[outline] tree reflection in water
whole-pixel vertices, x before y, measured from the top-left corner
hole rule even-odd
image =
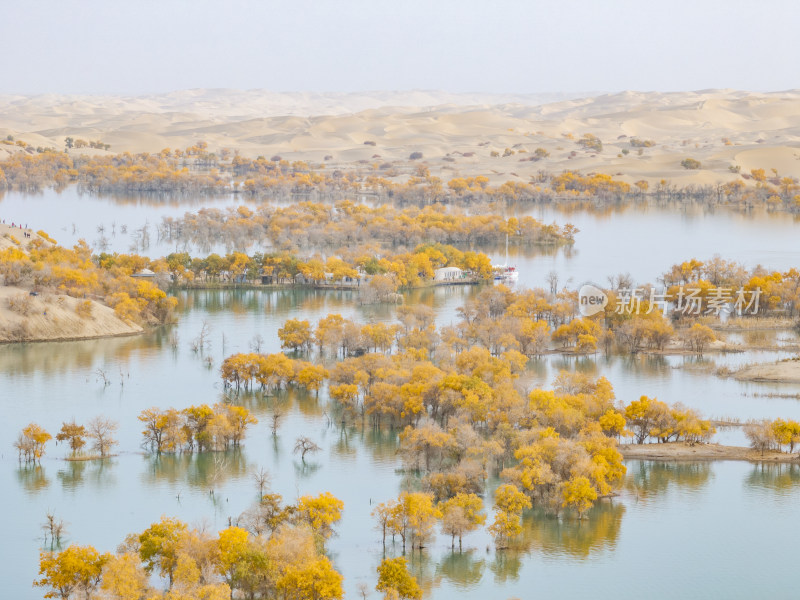
[[[16,470],[16,476],[19,483],[24,490],[30,494],[35,494],[49,487],[50,481],[46,476],[45,469],[39,464],[29,463],[19,465],[21,466]]]
[[[535,555],[576,560],[587,560],[605,552],[612,552],[617,546],[626,509],[625,501],[650,501],[666,493],[672,487],[693,490],[700,490],[712,480],[713,464],[709,462],[692,463],[640,461],[627,461],[628,473],[622,499],[604,499],[589,511],[585,519],[579,520],[568,511],[557,517],[539,508],[526,511],[523,517],[523,533],[512,548],[500,551],[488,546],[484,557],[482,550],[474,549],[459,553],[449,551],[436,558],[434,550],[413,553],[409,558],[413,574],[419,578],[422,586],[432,590],[443,580],[457,588],[468,589],[479,584],[488,571],[497,586],[518,579],[526,558]],[[800,481],[800,465],[755,465],[746,480],[747,485],[780,490],[793,489]],[[406,475],[400,488],[412,489],[420,485],[417,477]],[[400,549],[389,544],[389,548],[395,553]]]
[[[149,454],[144,457],[146,468],[142,476],[143,482],[147,484],[165,483],[186,483],[189,487],[213,492],[217,488],[222,486],[227,480],[239,478],[247,474],[249,466],[245,456],[241,449],[236,448],[221,452],[204,452],[169,454]]]
[[[636,500],[648,500],[666,492],[671,485],[676,485],[688,490],[697,490],[708,484],[712,474],[712,463],[708,461],[704,462],[669,462],[647,461],[626,461],[627,475],[624,489],[632,494]]]
[[[497,584],[504,584],[518,579],[522,563],[521,557],[525,554],[522,551],[510,548],[494,552],[494,558],[489,564],[489,568],[494,576],[494,582]]]
[[[66,461],[65,467],[58,469],[57,476],[64,489],[74,491],[81,487],[88,485],[95,489],[112,488],[116,485],[116,478],[114,473],[117,462],[113,457],[104,459],[78,460]]]
[[[800,484],[800,465],[783,463],[776,464],[760,463],[753,466],[745,481],[745,485],[751,488],[781,493],[783,495],[789,492],[793,492],[797,485]]]
[[[563,513],[559,518],[540,509],[529,510],[523,518],[523,532],[520,545],[524,552],[534,552],[551,556],[567,556],[573,558],[584,559],[603,551],[613,550],[617,542],[624,513],[626,507],[620,502],[607,499],[601,501],[588,511],[585,518],[580,520],[570,513]]]
[[[441,560],[436,567],[436,574],[441,576],[447,579],[457,587],[468,588],[479,583],[483,576],[485,570],[486,562],[485,558],[478,558],[479,554],[475,549],[462,552],[452,551]]]

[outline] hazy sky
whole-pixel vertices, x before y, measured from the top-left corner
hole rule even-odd
[[[263,88],[275,91],[340,91],[438,89],[450,91],[521,92],[652,90],[690,90],[725,87],[766,91],[800,87],[800,38],[795,31],[800,21],[800,3],[795,0],[724,0],[561,0],[481,1],[477,0],[265,1],[85,1],[4,0],[0,21],[0,93],[151,93],[198,87]]]

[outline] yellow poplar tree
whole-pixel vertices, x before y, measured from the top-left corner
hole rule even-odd
[[[80,546],[72,545],[60,552],[40,552],[40,563],[39,574],[41,578],[34,581],[34,586],[48,588],[44,598],[59,598],[67,600],[77,593],[81,593],[88,598],[100,584],[103,568],[111,555],[98,553],[96,549],[91,546]]]
[[[376,590],[386,592],[393,590],[397,593],[397,597],[401,599],[418,600],[422,599],[422,591],[417,582],[416,578],[411,575],[408,570],[407,561],[404,557],[399,557],[391,559],[389,558],[383,560],[377,569],[379,575]]]

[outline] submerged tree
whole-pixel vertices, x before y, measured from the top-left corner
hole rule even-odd
[[[57,518],[51,510],[48,510],[46,514],[46,519],[41,527],[44,532],[44,541],[45,545],[49,536],[51,549],[61,547],[61,538],[66,534],[66,523],[64,520]]]
[[[47,431],[35,423],[31,423],[22,430],[14,443],[14,447],[18,450],[19,458],[28,461],[40,461],[45,452],[45,445],[52,437]]]
[[[475,530],[485,522],[486,517],[482,513],[483,503],[480,497],[475,494],[459,493],[439,505],[442,513],[442,528],[444,533],[451,535],[451,548],[454,547],[455,538],[458,537],[459,545],[461,551],[463,535]]]
[[[87,425],[87,435],[92,441],[92,449],[100,454],[104,459],[108,454],[113,446],[117,445],[118,441],[113,436],[118,428],[118,423],[102,416],[98,416],[89,421]]]
[[[60,431],[56,436],[56,441],[66,441],[70,447],[73,457],[85,446],[87,433],[85,427],[81,425],[77,425],[74,420],[69,423],[63,423]]]
[[[305,455],[308,453],[315,453],[322,449],[319,446],[309,438],[304,436],[297,439],[294,448],[293,453],[301,455],[301,461],[305,464]]]
[[[384,559],[377,568],[378,576],[378,582],[376,586],[376,590],[386,593],[388,598],[390,592],[396,593],[396,598],[404,600],[420,600],[422,597],[422,591],[417,582],[416,578],[412,576],[408,570],[407,560],[403,557]]]

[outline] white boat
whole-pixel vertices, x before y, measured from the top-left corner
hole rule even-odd
[[[506,237],[506,257],[505,264],[501,265],[492,265],[494,273],[494,281],[503,283],[512,284],[516,282],[519,277],[519,273],[515,266],[508,266],[508,234]]]
[[[494,275],[494,281],[505,283],[515,283],[518,279],[519,273],[516,268],[517,267],[504,265],[493,265]]]

